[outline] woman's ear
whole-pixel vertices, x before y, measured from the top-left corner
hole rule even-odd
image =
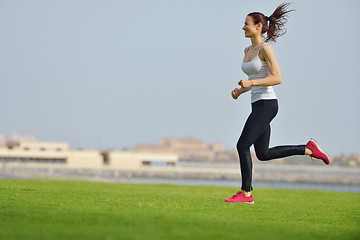
[[[262,29],[262,25],[260,21],[259,23],[256,24],[256,30],[261,29]]]

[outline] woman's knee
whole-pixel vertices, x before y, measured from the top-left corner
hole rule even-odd
[[[249,150],[252,144],[251,143],[246,137],[242,136],[241,136],[238,141],[236,145],[237,151],[240,152],[247,150]]]
[[[263,161],[269,160],[270,158],[270,156],[265,152],[256,152],[256,156],[258,160]]]

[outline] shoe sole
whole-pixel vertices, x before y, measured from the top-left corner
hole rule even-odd
[[[254,204],[254,200],[253,202],[230,202],[230,200],[229,203],[241,203]],[[224,201],[224,202],[228,202],[228,201]]]
[[[330,158],[320,147],[318,143],[315,139],[311,138],[310,142],[311,140],[316,146],[322,154],[326,155],[329,161],[329,163],[323,162],[327,165],[331,164],[330,163]]]

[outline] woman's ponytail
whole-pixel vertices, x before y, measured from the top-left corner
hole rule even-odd
[[[266,36],[265,42],[267,42],[271,41],[276,42],[276,38],[280,37],[286,33],[286,29],[283,28],[286,22],[287,22],[287,17],[289,17],[285,14],[295,10],[289,10],[287,9],[290,4],[291,3],[282,3],[282,4],[278,6],[274,12],[268,17],[261,13],[257,12],[254,12],[247,15],[253,17],[254,24],[261,22],[263,27],[262,28],[262,34],[267,33],[267,38]]]

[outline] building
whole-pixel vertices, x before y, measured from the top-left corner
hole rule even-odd
[[[160,143],[161,144],[156,145],[150,144],[143,144],[134,146],[134,151],[137,152],[167,153],[174,153],[178,155],[180,160],[184,160],[185,161],[189,160],[200,161],[214,161],[217,152],[223,151],[223,147],[222,143],[217,142],[212,144],[206,144],[199,140],[192,137],[181,138],[177,138],[173,137],[174,138],[163,138]]]
[[[69,150],[69,146],[68,143],[62,142],[48,142],[28,141],[30,142],[23,141],[23,142],[7,141],[6,146],[0,147],[0,159],[4,160],[8,162],[29,163],[54,163],[63,164],[67,167],[74,168],[80,167],[93,168],[97,168],[103,166],[103,159],[101,154],[97,151],[77,151]]]
[[[91,168],[93,169],[106,167],[109,168],[139,168],[144,166],[149,167],[161,167],[176,166],[179,159],[176,154],[152,153],[141,153],[114,151],[108,151],[102,152],[94,150],[69,150],[69,146],[68,143],[62,142],[57,142],[19,141],[7,141],[5,145],[0,145],[0,160],[7,163],[14,163],[19,164],[23,163],[36,164],[36,163],[61,165],[67,168]]]
[[[6,160],[11,161],[28,162],[30,161],[37,162],[66,163],[66,160],[69,152],[67,143],[59,142],[39,142],[35,141],[25,142],[18,142],[9,140],[11,141],[7,141],[5,146],[0,146],[0,158]]]
[[[151,167],[171,167],[176,166],[179,160],[178,156],[174,154],[158,153],[141,153],[121,151],[111,151],[107,152],[103,152],[105,164],[109,165],[112,168],[139,168],[144,166]]]

